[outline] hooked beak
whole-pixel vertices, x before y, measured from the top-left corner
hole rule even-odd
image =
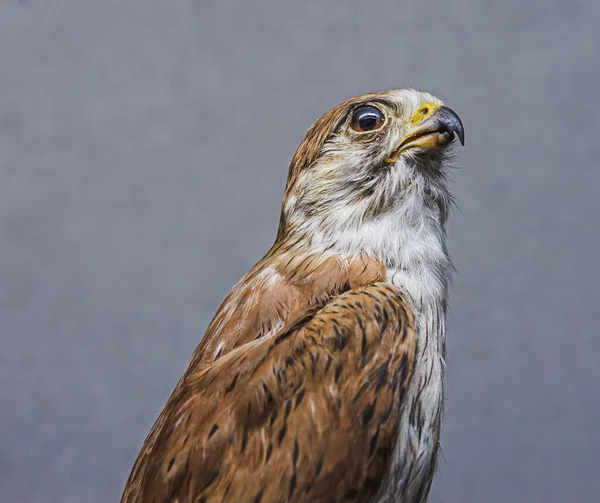
[[[386,159],[386,163],[395,163],[399,157],[401,153],[411,148],[420,148],[424,150],[431,150],[450,145],[456,136],[462,145],[464,145],[464,129],[461,120],[455,112],[446,106],[441,106],[436,108],[419,122],[416,128],[412,130],[404,137],[399,145],[394,151],[390,158]]]

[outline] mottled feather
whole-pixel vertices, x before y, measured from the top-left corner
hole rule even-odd
[[[400,290],[384,282],[352,289],[332,299],[312,314],[300,318],[273,336],[244,344],[215,361],[202,364],[188,372],[173,394],[147,441],[130,478],[123,502],[218,502],[225,501],[298,502],[367,501],[380,490],[398,432],[396,413],[410,380],[416,352],[415,319]]]

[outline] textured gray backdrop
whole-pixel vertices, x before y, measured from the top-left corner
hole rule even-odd
[[[451,251],[457,267],[448,340],[447,408],[443,434],[444,455],[431,497],[433,502],[600,502],[600,296],[596,288],[600,277],[600,116],[598,104],[600,2],[569,0],[340,1],[116,0],[1,0],[0,11],[0,502],[116,502],[139,448],[215,310],[230,286],[266,251],[274,237],[288,163],[305,130],[324,110],[357,93],[409,85],[438,93],[463,117],[468,144],[459,154],[452,187],[460,204],[449,229]]]

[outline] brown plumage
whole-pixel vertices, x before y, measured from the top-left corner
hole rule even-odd
[[[425,501],[433,475],[439,436],[444,325],[449,261],[445,261],[444,229],[448,197],[441,172],[444,151],[455,131],[463,139],[453,116],[432,96],[407,90],[360,96],[333,109],[311,126],[292,161],[277,239],[271,250],[232,290],[219,309],[181,379],[148,436],[132,470],[123,495],[122,503],[149,502],[348,502]],[[428,249],[409,253],[413,245],[384,232],[414,229],[408,217],[416,219],[419,231],[414,240],[426,239],[420,215],[407,215],[406,200],[419,196],[408,210],[434,219],[431,229],[438,240]],[[373,118],[359,122],[355,115],[378,112],[385,116],[384,124],[372,129]],[[377,219],[388,213],[395,215],[393,227],[383,225]],[[391,200],[389,184],[393,185],[398,204]],[[405,155],[399,146],[409,140]]]

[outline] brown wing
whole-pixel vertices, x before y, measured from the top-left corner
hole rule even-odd
[[[298,502],[367,501],[379,488],[398,433],[398,416],[414,364],[416,340],[415,320],[399,289],[381,283],[350,291],[338,297],[312,315],[307,315],[289,328],[273,337],[249,342],[186,376],[173,394],[150,434],[129,478],[122,501],[127,502]]]

